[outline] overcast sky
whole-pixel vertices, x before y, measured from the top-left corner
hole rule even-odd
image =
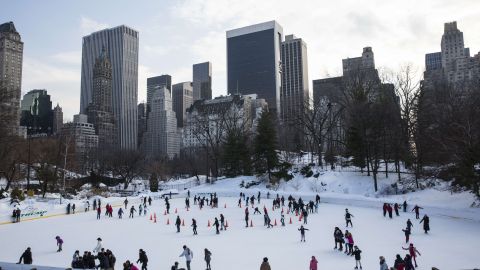
[[[363,47],[372,46],[377,67],[395,70],[402,64],[413,63],[421,73],[424,68],[424,53],[439,51],[444,22],[457,21],[472,55],[480,52],[480,0],[338,0],[334,1],[320,0],[174,0],[133,1],[113,0],[96,1],[90,0],[74,1],[54,0],[31,1],[21,0],[10,1],[1,0],[0,22],[13,21],[25,44],[22,85],[22,94],[32,89],[47,89],[54,103],[59,103],[63,108],[65,121],[73,119],[73,114],[78,113],[80,100],[81,54],[82,37],[94,31],[123,24],[140,31],[139,74],[138,102],[146,100],[146,77],[170,73],[174,83],[192,80],[192,64],[207,61],[213,62],[213,96],[226,94],[226,48],[225,31],[274,19],[283,27],[285,35],[293,33],[307,43],[310,87],[311,92],[311,80],[341,74],[341,59],[360,55]]]

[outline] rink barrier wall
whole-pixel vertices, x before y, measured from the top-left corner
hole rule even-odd
[[[2,262],[0,262],[0,268],[3,270],[29,270],[33,269],[42,270],[66,270],[64,269],[76,270],[68,267],[63,268],[59,267],[55,267],[41,266],[35,265],[21,264]]]

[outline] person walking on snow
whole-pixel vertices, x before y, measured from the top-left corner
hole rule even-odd
[[[180,231],[181,220],[179,216],[177,216],[175,224],[177,228],[177,233],[181,232]]]
[[[415,205],[415,206],[412,210],[412,212],[415,211],[416,217],[416,219],[419,219],[419,210],[424,208],[417,206],[419,205]]]
[[[192,218],[192,225],[191,225],[193,228],[193,234],[196,235],[197,235],[197,224],[196,220]]]
[[[428,234],[429,229],[430,231],[429,221],[429,217],[425,214],[423,218],[421,219],[420,223],[424,222],[423,223],[423,227],[425,234]]]
[[[97,244],[95,248],[93,249],[93,253],[99,253],[102,249],[102,240],[101,238],[97,238]]]
[[[358,266],[361,270],[362,269],[361,260],[361,253],[362,251],[356,246],[354,246],[354,251],[351,253],[353,254],[355,259],[356,265],[355,269],[358,269]]]
[[[204,257],[206,264],[206,270],[211,270],[211,266],[210,263],[212,254],[206,247],[204,250]]]
[[[130,209],[130,213],[129,218],[134,218],[134,212],[136,212],[136,210],[134,206],[132,205]]]
[[[303,227],[303,225],[301,225],[301,227],[297,230],[301,232],[301,243],[302,241],[305,242],[305,231],[308,230],[310,229],[308,229]]]
[[[418,267],[416,260],[417,253],[420,257],[421,256],[420,252],[415,248],[417,247],[414,247],[413,243],[410,243],[409,247],[407,248],[402,247],[403,250],[408,250],[411,257],[414,261],[415,265],[415,267]]]
[[[317,269],[318,262],[315,257],[316,256],[312,256],[311,260],[310,261],[309,270],[317,270],[318,268]]]
[[[57,252],[63,251],[62,250],[63,240],[59,237],[61,236],[57,236],[55,237],[57,244],[58,248]]]
[[[348,209],[345,209],[345,214],[346,226],[347,228],[349,223],[351,226],[352,228],[353,226],[351,219],[353,217],[355,217],[353,215],[349,213]]]
[[[145,251],[142,249],[140,249],[139,252],[139,257],[137,261],[137,265],[140,262],[142,265],[141,270],[147,270],[148,258]]]
[[[183,251],[180,255],[179,257],[185,256],[187,268],[187,270],[191,270],[190,267],[191,260],[193,259],[193,253],[185,244],[183,247]]]

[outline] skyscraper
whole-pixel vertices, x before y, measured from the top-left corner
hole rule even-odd
[[[193,103],[193,97],[192,82],[184,82],[173,85],[172,97],[173,105],[173,111],[175,112],[177,120],[177,127],[183,127],[186,119],[186,111]]]
[[[46,90],[42,89],[36,89],[30,91],[24,95],[21,104],[21,114],[20,125],[23,126],[28,127],[27,134],[36,134],[40,133],[51,134],[53,131],[53,117],[52,104],[51,99]]]
[[[59,105],[58,102],[56,106],[53,110],[53,133],[54,135],[58,135],[60,134],[63,127],[63,113],[62,109]]]
[[[107,56],[105,48],[102,48],[102,52],[96,61],[93,70],[93,78],[92,101],[87,108],[88,118],[88,122],[94,125],[96,135],[98,135],[98,143],[100,148],[111,148],[117,145],[116,134],[117,136],[116,124],[113,116],[112,105],[112,66]]]
[[[226,35],[227,39],[227,81],[228,93],[233,94],[237,93],[244,94],[258,94],[259,98],[264,98],[267,102],[270,110],[280,113],[281,69],[281,57],[280,50],[283,37],[283,28],[275,21],[267,22],[227,31]]]
[[[150,105],[152,101],[153,95],[157,88],[160,88],[164,86],[171,92],[172,88],[171,80],[171,76],[167,74],[162,75],[148,78],[147,79],[147,117],[150,110]]]
[[[137,145],[137,117],[138,75],[138,59],[139,33],[131,28],[124,25],[95,32],[83,38],[82,53],[81,97],[80,111],[83,115],[87,113],[87,106],[92,102],[93,88],[93,69],[96,60],[100,55],[104,46],[107,52],[107,56],[111,63],[112,67],[112,107],[117,130],[117,137],[119,146],[124,149],[136,149]]]
[[[0,25],[0,109],[1,121],[0,125],[4,128],[8,134],[13,135],[19,134],[20,114],[20,105],[21,87],[22,73],[23,51],[23,43],[20,35],[16,30],[13,22],[8,22]]]
[[[175,114],[172,109],[172,102],[170,90],[167,89],[165,85],[161,87],[157,87],[153,93],[151,100],[151,110],[148,119],[147,130],[143,135],[142,149],[148,158],[163,157],[173,158],[179,155],[180,147],[180,137],[177,128],[177,122]]]
[[[292,35],[287,35],[282,43],[282,86],[280,95],[281,107],[281,119],[286,122],[294,122],[304,115],[304,110],[308,109],[309,95],[308,67],[307,56],[307,48],[306,44],[303,40]]]
[[[140,146],[143,140],[143,134],[146,132],[147,128],[147,106],[144,102],[137,105],[137,109],[138,113],[137,112],[138,118],[138,136],[139,146]]]
[[[210,62],[203,62],[205,63],[193,64],[193,96],[194,100],[201,100],[199,99],[207,100],[212,99],[212,66]]]

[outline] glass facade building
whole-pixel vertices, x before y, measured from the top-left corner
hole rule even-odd
[[[205,63],[193,64],[193,94],[194,100],[208,100],[212,99],[212,66],[210,62],[203,62]]]
[[[281,56],[280,51],[283,38],[283,28],[275,21],[271,21],[228,31],[227,32],[227,81],[228,93],[233,94],[258,94],[259,98],[262,98],[266,100],[270,109],[278,113],[280,112],[281,67]]]

